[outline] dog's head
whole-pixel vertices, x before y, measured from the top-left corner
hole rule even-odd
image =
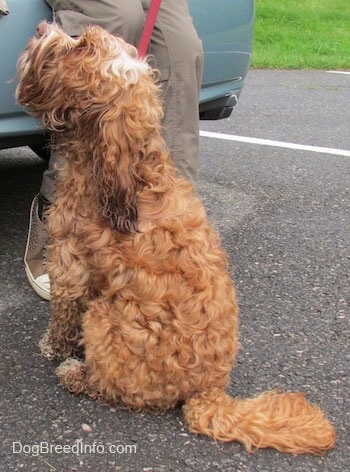
[[[88,115],[98,115],[106,109],[108,105],[146,77],[153,75],[146,61],[138,58],[136,49],[121,38],[112,35],[98,26],[87,26],[81,37],[73,38],[67,35],[58,25],[43,22],[38,25],[36,34],[30,41],[18,60],[17,68],[20,80],[17,89],[17,101],[26,107],[28,113],[42,120],[45,127],[53,131],[64,131],[74,128],[78,128],[80,120],[75,119],[79,115],[80,119]]]
[[[155,84],[155,74],[145,60],[137,57],[137,50],[122,39],[114,36],[97,26],[88,26],[80,37],[72,38],[66,34],[55,24],[39,23],[35,36],[30,41],[18,60],[19,83],[17,87],[17,101],[26,107],[29,114],[40,119],[45,127],[52,131],[67,159],[74,159],[78,154],[91,162],[94,170],[94,179],[100,210],[116,229],[126,233],[136,230],[137,224],[136,191],[145,183],[138,171],[138,167],[152,151],[152,137],[159,135],[162,110],[158,98],[158,88]]]

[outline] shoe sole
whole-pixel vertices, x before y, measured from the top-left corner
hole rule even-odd
[[[36,281],[32,276],[31,272],[28,267],[26,263],[25,264],[25,269],[28,280],[31,286],[36,293],[43,299],[49,301],[51,300],[50,293],[39,285],[38,285]]]

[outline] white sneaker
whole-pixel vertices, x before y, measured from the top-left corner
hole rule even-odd
[[[42,298],[46,300],[50,300],[50,282],[46,266],[46,248],[48,236],[47,230],[45,224],[40,219],[38,211],[39,209],[39,201],[40,195],[38,194],[34,199],[31,206],[28,235],[24,259],[26,274],[31,285],[35,292]]]

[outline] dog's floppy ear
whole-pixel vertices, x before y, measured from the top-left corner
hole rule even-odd
[[[105,146],[99,146],[94,152],[94,159],[93,163],[94,169],[94,191],[96,196],[98,208],[101,213],[109,222],[111,228],[125,234],[133,233],[138,231],[138,217],[136,195],[138,185],[138,181],[133,164],[134,157],[131,150],[126,146],[125,139],[121,140],[120,136],[114,136],[114,139],[107,139]],[[103,132],[105,136],[109,134],[119,134],[115,123],[110,125],[108,130],[104,127]]]
[[[118,90],[117,82],[111,82],[113,91],[110,101],[106,102],[106,98],[101,99],[102,103],[90,106],[90,111],[86,111],[82,117],[83,120],[88,119],[91,112],[95,128],[92,134],[96,136],[96,141],[92,147],[93,159],[93,177],[99,209],[102,215],[108,219],[112,228],[126,234],[138,231],[137,195],[149,181],[148,172],[153,165],[149,165],[159,151],[155,153],[154,142],[159,149],[159,142],[160,119],[162,115],[162,109],[157,97],[158,90],[155,84],[151,72],[147,72],[140,75],[137,83],[125,85]],[[98,116],[93,116],[96,111]],[[81,126],[86,129],[81,121]]]

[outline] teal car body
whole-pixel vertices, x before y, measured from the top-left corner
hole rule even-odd
[[[204,71],[201,89],[199,114],[201,119],[221,119],[229,116],[240,95],[249,66],[252,48],[254,17],[254,0],[189,0],[188,2],[195,26],[203,42],[204,56]],[[28,145],[39,153],[45,142],[45,136],[37,121],[29,117],[22,108],[17,105],[15,99],[16,79],[15,81],[17,59],[29,39],[35,32],[37,24],[44,19],[52,21],[51,10],[44,0],[6,0],[9,14],[0,14],[0,149],[17,146]]]

